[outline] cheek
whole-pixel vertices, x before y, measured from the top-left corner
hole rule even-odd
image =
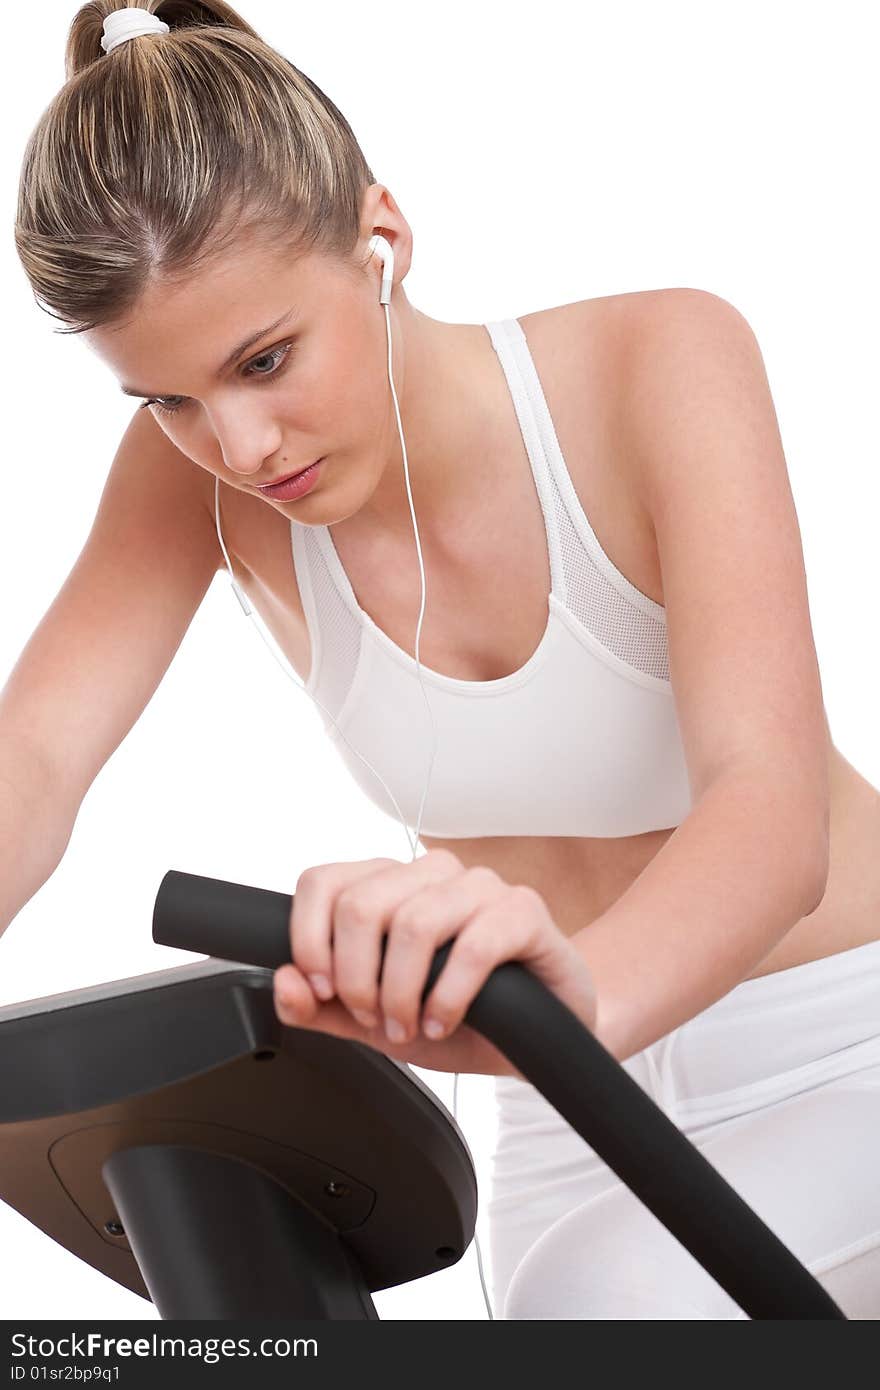
[[[158,426],[174,445],[177,450],[199,466],[210,468],[209,460],[212,452],[209,444],[193,428],[183,421],[176,421],[170,417],[165,417],[159,412],[150,412]]]
[[[353,437],[371,433],[380,426],[388,408],[393,409],[387,379],[387,350],[383,337],[377,349],[372,334],[352,335],[342,338],[323,355],[320,363],[302,386],[304,409],[320,426],[333,428]]]

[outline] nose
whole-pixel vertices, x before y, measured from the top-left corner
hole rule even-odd
[[[244,479],[272,473],[274,469],[266,463],[281,449],[281,431],[269,414],[258,409],[243,408],[238,403],[211,411],[213,427],[225,470]]]

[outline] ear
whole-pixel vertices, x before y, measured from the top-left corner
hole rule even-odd
[[[383,184],[373,183],[365,192],[362,199],[359,234],[364,248],[364,257],[371,237],[378,233],[386,237],[394,251],[394,286],[399,286],[410,269],[412,259],[413,239],[411,229],[390,191]]]

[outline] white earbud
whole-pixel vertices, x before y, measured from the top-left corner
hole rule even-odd
[[[391,291],[394,272],[394,253],[390,242],[382,234],[376,234],[371,238],[369,245],[371,252],[378,256],[383,265],[383,270],[379,302],[384,305],[390,303]]]

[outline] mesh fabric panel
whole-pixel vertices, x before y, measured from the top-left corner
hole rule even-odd
[[[669,680],[667,631],[665,624],[653,616],[638,609],[614,586],[594,562],[587,547],[587,538],[578,534],[551,472],[551,487],[566,584],[566,607],[600,643],[626,664],[659,679]]]

